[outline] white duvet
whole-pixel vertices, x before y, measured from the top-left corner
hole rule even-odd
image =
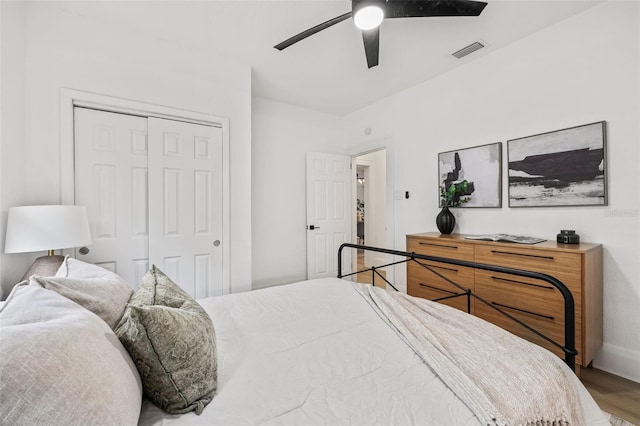
[[[147,401],[143,405],[139,424],[144,425],[250,425],[257,424],[282,425],[479,425],[478,421],[471,412],[372,309],[347,281],[333,278],[309,281],[245,293],[198,300],[212,318],[216,330],[219,362],[217,395],[201,414],[168,415]],[[585,419],[592,425],[609,425],[600,410],[578,379],[574,378],[572,385],[578,390]]]

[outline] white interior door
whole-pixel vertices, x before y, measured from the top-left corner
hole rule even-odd
[[[135,288],[148,268],[148,222],[147,189],[148,185],[147,164],[147,118],[75,107],[74,112],[75,150],[75,203],[87,208],[93,242],[88,253],[83,255],[82,249],[78,255],[81,260],[97,264],[118,274]]]
[[[76,107],[74,111],[75,189],[75,204],[87,206],[93,241],[88,254],[77,253],[80,259],[100,265],[117,273],[135,288],[152,263],[161,269],[178,284],[193,296],[198,298],[224,294],[222,247],[223,211],[222,128],[169,120],[115,113]]]
[[[222,242],[222,129],[214,127],[150,117],[149,122],[149,135],[152,142],[149,151],[149,200],[150,218],[149,259],[194,297],[199,298],[223,294]]]
[[[306,177],[307,219],[307,279],[338,276],[337,255],[339,246],[343,243],[350,242],[351,230],[351,158],[347,156],[319,153],[307,153]],[[351,262],[351,250],[344,250],[344,255],[342,260],[343,274],[350,272]]]

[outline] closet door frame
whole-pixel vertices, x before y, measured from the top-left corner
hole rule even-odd
[[[223,219],[222,242],[223,293],[228,295],[231,291],[230,284],[230,232],[229,220],[230,216],[229,193],[230,184],[229,179],[229,119],[215,115],[152,104],[67,88],[60,88],[60,176],[61,204],[75,204],[74,141],[74,107],[83,107],[119,113],[149,117],[154,117],[218,127],[222,128],[223,137],[222,144],[222,162],[223,200],[222,212]]]

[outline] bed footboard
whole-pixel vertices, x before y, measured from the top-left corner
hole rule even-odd
[[[566,364],[575,372],[575,358],[578,352],[575,347],[575,308],[573,294],[561,281],[547,274],[524,270],[446,258],[430,256],[415,253],[354,244],[344,243],[338,249],[338,278],[344,278],[363,273],[371,272],[374,286],[376,277],[382,280],[396,291],[399,290],[377,270],[387,267],[410,262],[415,262],[424,268],[448,282],[459,291],[433,301],[439,301],[452,298],[467,297],[467,312],[471,314],[471,302],[472,298],[486,305],[540,337],[554,346],[563,351]],[[564,344],[559,343],[474,293],[471,289],[462,286],[447,278],[422,261],[430,261],[508,274],[540,280],[552,285],[561,293],[564,301]],[[358,249],[402,257],[404,259],[377,266],[342,275],[342,251],[346,248]]]

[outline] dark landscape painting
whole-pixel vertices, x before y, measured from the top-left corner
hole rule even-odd
[[[588,124],[508,141],[509,207],[607,205],[606,186],[605,121]]]
[[[459,207],[501,207],[501,192],[502,142],[490,144],[440,153],[438,154],[439,186],[448,189],[450,185],[459,183],[464,180],[468,180],[469,188],[464,196],[470,200]]]

